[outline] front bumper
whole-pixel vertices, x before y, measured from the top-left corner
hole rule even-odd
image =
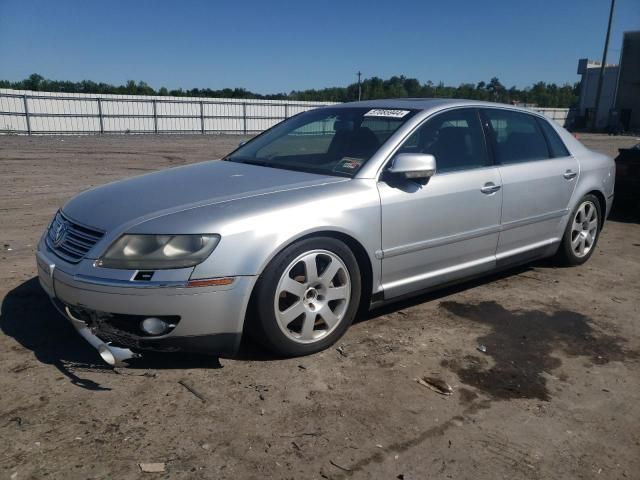
[[[176,286],[170,283],[164,286],[129,285],[125,282],[81,275],[73,272],[73,266],[68,266],[45,248],[39,249],[36,255],[40,283],[57,308],[88,341],[97,348],[97,341],[93,341],[85,334],[92,334],[107,345],[129,349],[134,352],[146,350],[167,351],[186,351],[229,356],[235,354],[240,343],[246,309],[256,277],[250,276],[237,276],[232,284],[226,286],[189,288]],[[154,337],[135,333],[137,323],[129,328],[122,328],[122,319],[137,319],[156,316],[168,316],[180,318],[174,329],[167,334]],[[70,311],[85,313],[80,319]],[[111,323],[110,318],[119,318],[119,322]]]

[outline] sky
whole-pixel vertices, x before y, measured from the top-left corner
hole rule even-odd
[[[579,81],[576,73],[578,58],[601,59],[610,0],[420,0],[416,1],[340,0],[291,1],[139,0],[0,0],[0,79],[16,81],[36,72],[49,79],[78,81],[85,79],[115,84],[143,80],[155,88],[209,88],[242,87],[261,94],[346,85],[355,82],[358,69],[364,77],[401,75],[448,85],[486,81],[495,75],[507,86],[527,87],[537,81],[561,83]],[[618,63],[623,31],[640,30],[640,0],[617,0],[607,63]]]

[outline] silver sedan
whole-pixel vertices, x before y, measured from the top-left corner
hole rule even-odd
[[[110,364],[117,364],[148,350],[167,351],[185,350],[232,356],[247,333],[281,356],[306,355],[327,348],[343,335],[359,311],[437,287],[550,255],[569,265],[580,265],[592,255],[613,199],[615,170],[612,159],[587,149],[568,132],[539,114],[510,106],[458,100],[402,99],[351,103],[317,109],[290,118],[239,147],[221,161],[210,161],[140,176],[88,190],[67,202],[53,219],[39,243],[37,255],[40,282],[57,307]]]

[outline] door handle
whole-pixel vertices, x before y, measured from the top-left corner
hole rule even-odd
[[[494,183],[490,182],[484,185],[480,190],[482,193],[487,194],[487,195],[492,194],[500,190],[501,186],[499,185],[495,185]]]
[[[566,170],[566,171],[563,175],[564,178],[568,180],[570,180],[576,177],[577,175],[577,173],[572,171],[573,170]]]

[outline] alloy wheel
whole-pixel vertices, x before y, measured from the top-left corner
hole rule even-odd
[[[571,234],[571,249],[576,257],[582,258],[589,254],[595,243],[598,230],[598,214],[597,209],[594,203],[587,200],[580,205],[575,214],[572,225]]]
[[[300,343],[313,343],[327,336],[341,323],[348,309],[351,296],[351,280],[345,263],[334,253],[327,250],[313,250],[302,254],[292,261],[283,272],[276,289],[274,302],[275,316],[280,328],[288,338]]]

